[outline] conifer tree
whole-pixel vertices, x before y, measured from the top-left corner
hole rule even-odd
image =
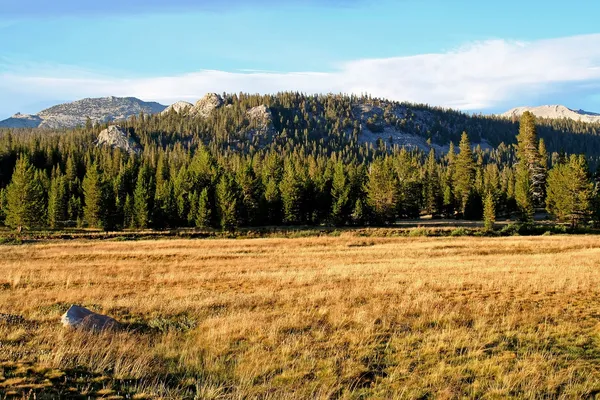
[[[123,226],[126,228],[131,228],[135,227],[135,213],[133,201],[132,197],[127,193],[125,200],[123,208]]]
[[[546,203],[548,212],[555,216],[561,221],[570,221],[572,228],[586,221],[591,217],[591,211],[593,190],[593,186],[588,177],[587,163],[584,157],[575,155],[571,155],[567,162],[556,164],[550,171],[548,176],[547,195],[547,199]]]
[[[240,169],[237,175],[237,181],[240,189],[241,195],[242,216],[241,223],[246,225],[253,226],[260,225],[260,215],[262,192],[260,181],[256,176],[252,167],[248,164]]]
[[[266,205],[267,219],[268,223],[273,224],[277,224],[281,223],[282,219],[282,211],[281,196],[276,178],[271,176],[267,178],[267,182],[265,188],[265,199]]]
[[[467,208],[467,204],[474,185],[476,169],[470,142],[467,133],[463,132],[459,146],[460,153],[456,157],[455,162],[455,166],[453,174],[454,178],[454,191],[460,212],[464,215]]]
[[[0,189],[0,224],[4,224],[5,222],[6,217],[7,201],[7,193],[6,189],[2,188],[4,189]]]
[[[210,205],[208,188],[204,188],[201,192],[198,200],[198,204],[196,218],[195,222],[197,227],[204,229],[211,227],[212,215],[211,205]]]
[[[398,202],[398,195],[397,178],[389,159],[378,159],[371,164],[366,187],[367,203],[371,211],[375,223],[391,223],[395,221]]]
[[[23,228],[30,229],[39,226],[43,223],[43,217],[45,213],[44,194],[43,186],[36,174],[35,168],[31,165],[26,156],[20,156],[16,163],[11,182],[6,189],[6,225],[16,228],[19,233]]]
[[[485,198],[484,205],[484,212],[483,210],[484,218],[484,226],[487,231],[493,230],[496,219],[496,209],[494,196],[492,192],[489,190]]]
[[[89,227],[96,228],[101,228],[102,226],[103,201],[104,197],[102,183],[100,174],[95,163],[92,163],[87,169],[82,185],[84,196],[84,204],[83,213],[84,221]]]
[[[352,220],[355,225],[363,225],[366,219],[366,212],[364,202],[361,198],[360,198],[356,200],[352,215]]]
[[[348,220],[349,215],[350,193],[350,185],[345,170],[344,165],[340,162],[336,163],[332,181],[331,195],[333,204],[330,216],[331,215],[332,222],[337,225],[344,225]]]
[[[432,148],[429,153],[426,163],[424,182],[424,189],[425,209],[427,213],[433,216],[440,214],[442,212],[443,202],[443,195],[441,192],[441,187],[435,153],[434,149]]]
[[[538,141],[535,123],[535,118],[532,113],[525,111],[521,117],[519,129],[517,151],[517,161],[515,191],[515,198],[521,213],[522,219],[526,221],[532,221],[535,207],[543,204],[544,198],[544,190],[546,178],[545,173],[545,168],[541,159],[539,151],[540,149]]]
[[[133,215],[135,227],[141,229],[145,229],[149,227],[152,222],[151,210],[153,209],[154,189],[154,176],[149,166],[145,165],[141,167],[137,178],[133,201]]]
[[[228,174],[223,174],[216,188],[216,194],[218,213],[221,228],[225,231],[233,232],[239,226],[239,216],[238,212],[239,202],[238,190],[235,186],[235,180]]]
[[[48,197],[48,223],[51,228],[56,228],[66,220],[67,216],[67,208],[68,204],[67,191],[67,183],[64,175],[57,171],[52,179]]]
[[[283,208],[283,219],[285,224],[298,224],[302,222],[302,210],[303,206],[302,201],[302,185],[301,178],[297,172],[296,168],[292,162],[286,162],[282,179],[280,183],[280,190]]]

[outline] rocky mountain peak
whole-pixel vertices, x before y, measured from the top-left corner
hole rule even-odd
[[[514,108],[500,115],[510,118],[518,118],[527,110],[537,117],[541,118],[558,119],[564,118],[586,122],[600,122],[600,114],[589,112],[582,110],[574,110],[562,105],[542,105],[544,106],[530,107],[520,107]]]
[[[179,101],[175,103],[174,103],[169,106],[163,111],[162,110],[161,114],[167,114],[172,111],[173,111],[178,114],[182,114],[184,115],[188,113],[190,109],[192,109],[194,105],[188,102],[184,101]]]
[[[205,118],[209,116],[212,112],[214,110],[220,107],[224,104],[223,98],[219,95],[215,93],[207,93],[202,99],[198,100],[189,112],[189,115],[193,117],[201,117]]]
[[[35,115],[18,114],[6,120],[0,122],[0,127],[13,128],[50,128],[54,129],[71,128],[85,125],[88,118],[95,124],[124,120],[130,117],[141,113],[150,114],[159,113],[167,107],[155,102],[145,102],[136,98],[130,97],[123,98],[111,96],[100,98],[87,98],[69,103],[60,104],[41,111]]]

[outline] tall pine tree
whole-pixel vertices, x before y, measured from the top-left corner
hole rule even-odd
[[[26,156],[21,156],[16,163],[11,182],[8,186],[6,192],[6,218],[5,222],[8,226],[16,228],[19,233],[23,228],[30,229],[42,225],[45,213],[44,190],[42,183],[39,179],[35,169],[30,163]]]

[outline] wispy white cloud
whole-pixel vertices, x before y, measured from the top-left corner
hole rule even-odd
[[[396,100],[418,102],[467,110],[483,110],[508,105],[524,104],[544,98],[570,97],[573,93],[596,94],[600,83],[600,34],[527,42],[496,40],[472,43],[446,53],[379,59],[356,60],[341,64],[334,72],[297,72],[285,73],[254,71],[230,72],[207,70],[181,75],[147,78],[116,78],[75,68],[42,66],[37,69],[29,66],[21,71],[13,65],[0,73],[0,90],[13,96],[9,98],[0,95],[0,112],[20,105],[13,99],[33,99],[37,102],[49,99],[74,99],[93,96],[134,96],[142,99],[171,103],[178,100],[194,101],[207,92],[233,92],[268,93],[290,90],[308,93],[364,93]]]

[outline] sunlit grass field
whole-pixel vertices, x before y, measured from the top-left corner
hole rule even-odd
[[[593,397],[600,392],[600,236],[558,236],[490,238],[360,237],[346,231],[337,237],[244,239],[107,241],[52,241],[47,243],[0,246],[0,362],[0,397],[50,398],[76,396],[104,396],[108,398],[259,398],[263,399],[458,398],[570,398]],[[119,331],[97,334],[66,330],[60,324],[60,316],[73,303],[114,317],[124,325]]]

